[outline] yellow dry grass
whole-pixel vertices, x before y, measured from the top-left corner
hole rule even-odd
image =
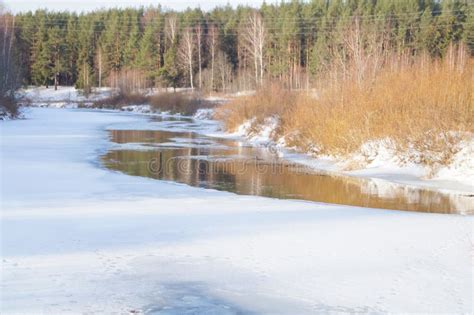
[[[242,96],[234,99],[230,102],[222,106],[216,110],[215,115],[216,119],[224,121],[227,129],[232,131],[247,120],[255,118],[256,124],[262,123],[265,118],[277,115],[280,117],[288,110],[296,105],[297,94],[283,88],[278,84],[269,84],[259,90],[254,95]]]
[[[275,136],[294,135],[287,139],[290,145],[296,146],[305,151],[316,146],[320,154],[345,155],[355,152],[367,141],[390,138],[395,142],[398,149],[406,152],[411,150],[421,152],[416,158],[422,164],[447,163],[457,149],[457,144],[465,137],[471,137],[474,130],[474,59],[460,64],[438,60],[419,62],[395,69],[386,67],[380,71],[374,79],[362,84],[348,80],[317,88],[317,96],[288,91],[273,85],[259,91],[254,95],[237,99],[219,109],[216,116],[224,121],[228,129],[233,129],[247,120],[256,117],[256,123],[267,117],[277,115],[280,119],[280,128]]]

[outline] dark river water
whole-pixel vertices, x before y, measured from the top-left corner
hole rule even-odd
[[[184,119],[158,119],[154,122],[163,130],[110,130],[110,140],[117,145],[101,158],[106,167],[131,175],[178,182],[193,186],[227,191],[245,195],[255,195],[275,198],[296,199],[377,208],[440,213],[452,213],[473,214],[474,197],[441,193],[426,189],[413,188],[384,182],[345,176],[338,176],[316,171],[307,167],[282,160],[270,148],[249,146],[239,141],[204,136],[192,131],[202,126],[190,120]]]

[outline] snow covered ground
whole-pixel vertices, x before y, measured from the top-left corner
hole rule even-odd
[[[135,114],[63,109],[30,108],[24,114],[29,119],[1,122],[1,293],[0,314],[135,313],[166,314],[300,314],[362,312],[404,312],[471,313],[473,297],[472,217],[413,213],[244,196],[125,175],[107,170],[100,166],[99,157],[110,145],[105,128],[129,125],[147,127],[147,117]]]
[[[90,104],[94,101],[108,97],[112,94],[113,90],[110,88],[95,88],[89,95],[85,95],[82,90],[78,90],[71,86],[58,86],[57,90],[52,87],[31,87],[20,90],[17,94],[23,104],[24,103],[37,107],[71,108],[76,108],[79,104],[86,105]]]

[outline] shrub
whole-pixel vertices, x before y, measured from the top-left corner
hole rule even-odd
[[[150,105],[155,111],[168,111],[172,113],[179,113],[185,115],[192,115],[200,108],[208,108],[213,106],[213,104],[201,98],[199,94],[195,93],[175,92],[165,92],[156,94],[149,96],[135,93],[131,94],[120,92],[121,93],[94,102],[92,106],[98,108],[119,109],[124,106],[133,105]]]
[[[140,94],[130,94],[121,92],[121,93],[114,95],[104,99],[98,100],[93,103],[93,107],[101,108],[118,109],[123,106],[132,105],[140,105],[147,104],[149,98],[144,95]]]
[[[19,109],[18,104],[14,97],[4,96],[6,97],[0,97],[0,117],[2,114],[14,118],[18,117],[19,113]]]
[[[174,113],[179,113],[185,115],[192,115],[200,108],[211,107],[211,104],[203,99],[197,94],[193,93],[176,92],[172,93],[166,92],[153,95],[149,97],[149,104],[153,109],[163,111],[168,111]]]

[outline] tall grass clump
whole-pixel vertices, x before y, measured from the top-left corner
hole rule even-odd
[[[474,59],[468,60],[460,50],[448,58],[434,60],[422,56],[407,63],[387,64],[370,79],[361,81],[350,79],[336,81],[318,86],[316,95],[285,91],[277,89],[257,91],[256,95],[236,100],[226,105],[217,116],[222,118],[230,130],[247,120],[255,117],[260,118],[276,115],[280,118],[280,126],[274,137],[286,136],[287,144],[297,147],[304,151],[314,150],[316,154],[343,155],[350,155],[360,150],[361,146],[369,141],[387,140],[408,159],[412,159],[422,164],[446,164],[459,147],[459,143],[465,139],[472,139],[474,131]]]

